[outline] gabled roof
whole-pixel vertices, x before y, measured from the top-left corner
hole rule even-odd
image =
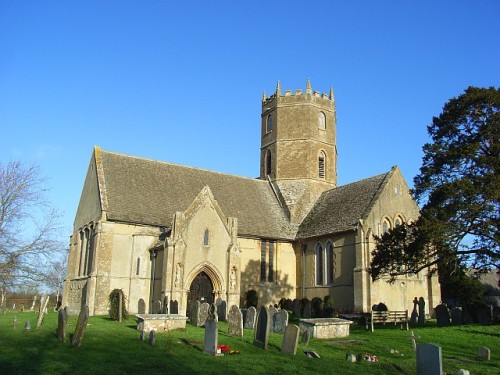
[[[284,210],[280,205],[268,181],[242,177],[152,160],[103,151],[96,147],[95,151],[102,209],[106,211],[108,220],[170,227],[173,216],[177,211],[185,211],[204,187],[208,186],[226,216],[238,218],[238,235],[291,240],[295,237],[296,229],[290,226]]]
[[[360,219],[364,219],[376,198],[380,193],[387,180],[394,170],[393,168],[390,172],[365,179],[324,192],[320,197],[303,221],[300,226],[297,234],[297,238],[306,238],[355,230]]]

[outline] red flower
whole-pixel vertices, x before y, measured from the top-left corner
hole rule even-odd
[[[230,347],[226,345],[219,344],[218,343],[217,348],[221,350],[222,353],[229,353],[230,351]]]

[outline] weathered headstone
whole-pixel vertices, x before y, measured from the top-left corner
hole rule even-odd
[[[294,299],[292,302],[292,313],[296,316],[301,316],[301,311],[300,300],[298,299]]]
[[[437,325],[440,327],[449,326],[450,324],[450,320],[448,308],[446,304],[441,304],[437,306],[436,305],[435,310]]]
[[[36,328],[39,328],[41,325],[43,321],[44,316],[46,312],[47,305],[49,301],[49,297],[51,296],[45,295],[41,297],[41,301],[40,310],[38,316],[37,322],[36,324]]]
[[[295,325],[288,325],[285,330],[283,338],[281,351],[282,353],[295,355],[296,353],[298,343],[299,339],[299,327]],[[286,311],[285,309],[281,311]]]
[[[268,311],[270,322],[270,332],[274,332],[274,323],[275,317],[278,311],[278,309],[271,305],[271,307],[270,305]]]
[[[246,317],[244,325],[244,328],[251,329],[253,330],[255,326],[256,318],[256,311],[255,307],[251,306],[247,309]]]
[[[212,304],[207,312],[207,316],[205,320],[204,350],[203,353],[208,355],[215,356],[223,355],[218,352],[218,336],[217,321],[215,317],[216,313],[216,309],[215,304]]]
[[[227,317],[227,302],[219,298],[217,301],[219,301],[216,303],[217,309],[218,322],[219,321],[226,321]]]
[[[451,324],[454,325],[462,325],[462,308],[460,307],[456,307],[451,310]]]
[[[67,308],[66,307],[63,309],[59,309],[58,314],[58,323],[57,336],[59,341],[64,342],[66,341],[66,329],[68,316],[67,312]]]
[[[146,304],[144,300],[144,299],[140,298],[138,302],[138,314],[145,314],[146,312]]]
[[[207,302],[205,302],[200,305],[198,324],[196,325],[203,327],[208,316],[208,313],[210,306]]]
[[[254,345],[267,350],[268,341],[268,337],[270,329],[270,325],[271,321],[269,315],[268,310],[265,306],[261,306],[258,312],[254,336]]]
[[[425,301],[423,297],[420,297],[418,301],[418,306],[419,310],[418,315],[418,323],[423,325],[424,323],[425,325]]]
[[[492,321],[493,317],[492,306],[484,304],[485,303],[477,303],[475,306],[475,315],[478,323],[484,325],[489,325]]]
[[[168,297],[166,296],[164,296],[163,302],[163,306],[162,313],[164,314],[168,314],[169,310],[169,306]]]
[[[286,328],[288,324],[288,320],[289,318],[287,310],[282,309],[275,313],[273,317],[273,332],[278,333],[284,334]]]
[[[302,313],[302,317],[307,319],[311,318],[312,310],[311,301],[310,301],[307,299],[304,304]]]
[[[30,320],[27,320],[25,324],[25,330],[28,334],[30,331],[31,327]]]
[[[357,362],[357,356],[354,354],[346,354],[346,361],[354,363]]]
[[[149,344],[150,346],[154,346],[156,342],[156,332],[153,330],[151,330],[149,334]]]
[[[413,301],[414,307],[412,312],[411,315],[410,323],[413,325],[417,324],[419,315],[418,314],[418,300],[416,296]]]
[[[417,375],[442,375],[442,360],[441,347],[435,344],[417,344],[416,357],[417,371]]]
[[[301,337],[301,342],[302,344],[307,346],[309,344],[310,338],[310,332],[308,330],[304,330]]]
[[[170,303],[170,314],[178,314],[178,301],[176,300],[171,300]]]
[[[195,326],[199,326],[199,322],[200,318],[199,319],[200,307],[201,306],[199,301],[195,301],[191,306],[190,317],[191,324]]]
[[[478,358],[484,360],[490,360],[491,358],[491,352],[489,348],[485,347],[479,347],[478,350],[477,355],[478,353]]]
[[[460,369],[454,374],[457,375],[470,375],[470,372],[468,370],[464,369]]]
[[[242,314],[240,310],[237,305],[232,305],[229,311],[228,318],[228,332],[229,334],[241,337],[243,336],[243,318]]]
[[[87,326],[89,315],[89,310],[88,306],[84,306],[80,312],[76,325],[72,340],[72,346],[76,347],[80,347],[83,341],[84,334]]]
[[[143,330],[141,330],[140,333],[140,339],[141,341],[145,341],[146,332]]]

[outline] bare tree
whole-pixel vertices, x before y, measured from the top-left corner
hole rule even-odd
[[[14,286],[27,283],[43,284],[48,262],[59,256],[64,248],[58,238],[60,238],[59,215],[54,208],[50,207],[45,197],[46,190],[44,186],[46,181],[42,178],[38,166],[25,167],[21,162],[15,161],[5,165],[0,162],[0,286]]]

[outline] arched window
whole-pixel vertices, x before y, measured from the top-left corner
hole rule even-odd
[[[137,258],[136,267],[136,275],[138,276],[140,272],[140,257]]]
[[[402,224],[403,222],[402,218],[399,216],[397,217],[396,218],[394,224],[395,222],[395,226],[398,226]]]
[[[273,128],[273,123],[271,114],[270,113],[267,117],[266,126],[266,131],[267,133],[272,132]]]
[[[333,284],[334,280],[335,267],[334,248],[332,243],[328,241],[326,248],[326,278],[327,284]]]
[[[316,270],[315,268],[316,276],[316,285],[323,285],[324,283],[324,254],[322,245],[318,243],[316,246],[315,251],[315,258]]]
[[[391,227],[389,221],[387,219],[383,219],[382,226],[382,234],[384,234],[388,232]]]
[[[318,176],[320,179],[324,179],[325,178],[326,160],[325,152],[321,151],[318,156]]]
[[[209,246],[209,231],[207,228],[204,233],[203,245],[205,246]]]
[[[271,175],[272,167],[272,155],[270,150],[267,150],[266,155],[266,175]]]
[[[323,112],[319,112],[318,115],[318,129],[322,130],[326,130],[326,117],[324,113]]]

